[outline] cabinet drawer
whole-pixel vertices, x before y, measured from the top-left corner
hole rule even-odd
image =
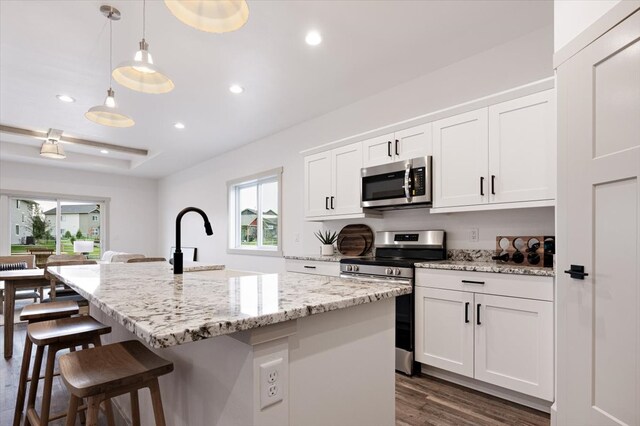
[[[340,266],[339,262],[312,261],[308,261],[291,259],[292,260],[286,260],[286,270],[289,272],[296,272],[320,275],[335,276],[340,276]]]
[[[423,268],[416,268],[416,285],[424,287],[437,288],[486,294],[490,294],[550,301],[554,301],[554,278],[537,276],[480,272],[473,272],[429,269]]]

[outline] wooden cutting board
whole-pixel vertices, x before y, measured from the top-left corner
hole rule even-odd
[[[337,247],[339,252],[344,255],[355,256],[359,256],[365,254],[372,250],[374,239],[374,233],[369,226],[362,224],[346,225],[339,233],[337,241]],[[361,239],[363,239],[365,243],[365,247],[358,253],[356,253],[361,245],[362,244]]]

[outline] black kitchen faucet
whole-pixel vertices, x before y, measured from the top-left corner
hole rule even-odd
[[[183,254],[181,250],[181,221],[183,216],[187,213],[192,211],[200,214],[204,221],[205,232],[209,236],[213,235],[213,231],[207,216],[203,210],[195,207],[188,207],[179,212],[176,219],[176,248],[173,257],[173,266],[174,274],[183,274]]]

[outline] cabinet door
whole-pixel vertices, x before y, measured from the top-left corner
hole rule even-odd
[[[556,168],[555,90],[549,90],[495,105],[489,108],[489,158],[490,202],[513,202],[550,199],[555,199]]]
[[[432,123],[428,123],[399,131],[395,133],[395,139],[393,147],[396,161],[402,161],[424,156],[431,155],[433,151],[432,142]]]
[[[305,216],[310,217],[327,215],[329,212],[329,201],[331,194],[331,151],[321,153],[305,157],[305,191],[304,195],[305,209]]]
[[[444,207],[482,204],[488,202],[488,141],[487,108],[484,108],[441,120],[433,123],[434,169],[434,207]]]
[[[553,302],[480,294],[475,294],[476,309],[475,352],[475,378],[487,382],[553,402],[553,379],[554,375],[553,354],[554,331],[553,324]]]
[[[345,214],[362,213],[362,208],[360,207],[361,197],[361,189],[362,143],[358,143],[335,149],[331,151],[332,171],[332,196],[334,197],[330,202],[331,209],[329,214]]]
[[[395,144],[394,134],[387,134],[363,141],[362,146],[363,156],[362,167],[369,167],[393,162],[395,158],[394,153],[394,142]]]
[[[473,378],[473,368],[474,351],[473,344],[474,322],[473,308],[474,304],[474,293],[419,287],[415,287],[416,338],[415,358],[419,362]]]

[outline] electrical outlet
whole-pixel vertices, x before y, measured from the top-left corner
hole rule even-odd
[[[469,238],[471,242],[478,242],[479,240],[479,229],[477,228],[472,228],[470,229]]]
[[[283,358],[279,358],[260,365],[260,408],[263,409],[283,400],[283,387],[285,384],[281,382],[281,370],[283,367]]]

